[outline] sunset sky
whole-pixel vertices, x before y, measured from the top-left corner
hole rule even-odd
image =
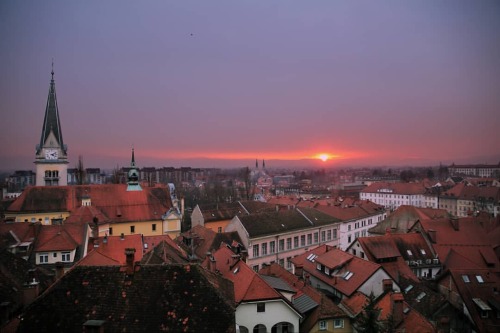
[[[265,159],[268,167],[308,165],[322,167],[372,165],[435,165],[441,163],[500,163],[500,1],[494,1],[225,1],[37,1],[0,1],[0,102],[1,122],[0,169],[34,170],[35,146],[40,139],[53,59],[58,102],[64,140],[68,147],[71,168],[82,155],[85,167],[109,168],[128,165],[133,145],[138,166],[244,167]],[[330,158],[324,163],[317,157],[326,153]]]

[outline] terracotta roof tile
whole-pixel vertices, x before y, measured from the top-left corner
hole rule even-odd
[[[158,332],[168,330],[174,332],[236,332],[232,286],[229,281],[196,265],[186,265],[157,265],[141,266],[131,275],[117,266],[99,267],[76,266],[61,278],[23,312],[18,332],[63,332],[82,331],[84,323],[90,320],[104,320],[104,331],[117,332]]]
[[[321,246],[296,257],[291,260],[296,265],[302,265],[303,270],[328,284],[335,287],[338,291],[347,296],[350,296],[378,270],[383,268],[378,264],[364,260],[340,250],[331,248],[325,245]],[[321,263],[333,270],[332,275],[328,276],[317,270],[316,266],[316,262]],[[307,259],[310,254],[316,254],[315,263]],[[351,271],[352,275],[347,280],[341,277]]]

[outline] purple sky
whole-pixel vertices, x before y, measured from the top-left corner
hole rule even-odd
[[[0,150],[1,169],[33,169],[35,144],[39,141],[50,80],[51,62],[54,57],[55,81],[64,140],[68,147],[71,168],[82,155],[85,167],[109,168],[129,165],[131,146],[135,146],[137,165],[142,166],[253,166],[256,158],[267,161],[267,166],[288,164],[274,160],[303,160],[325,152],[333,157],[326,163],[315,161],[316,166],[354,165],[423,165],[454,162],[498,163],[500,159],[500,1],[126,1],[51,1],[0,1],[0,62],[3,68],[0,80],[1,141]]]

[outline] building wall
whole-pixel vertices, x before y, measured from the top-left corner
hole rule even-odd
[[[294,329],[293,332],[299,332],[299,326],[300,318],[298,314],[294,311],[282,300],[265,301],[265,312],[257,312],[257,302],[239,304],[236,310],[236,324],[248,328],[249,332],[252,332],[254,327],[259,324],[262,324],[266,326],[267,332],[271,332],[273,326],[281,322],[287,322],[292,324]]]
[[[162,228],[164,222],[160,219],[161,220],[145,221],[140,221],[117,223],[113,223],[109,225],[110,231],[109,235],[118,236],[122,234],[126,235],[141,234],[145,236],[158,236],[164,234]],[[156,225],[155,230],[153,230],[153,225]],[[133,231],[131,230],[134,226]]]
[[[349,333],[353,332],[353,328],[351,324],[350,318],[346,317],[344,318],[338,318],[338,320],[341,320],[341,326],[343,327],[335,327],[334,323],[335,319],[320,320],[312,327],[310,331],[307,332],[312,333],[323,332],[344,333]],[[326,329],[320,329],[320,322],[325,320],[326,324]]]
[[[383,293],[383,280],[388,279],[392,280],[392,278],[380,267],[373,275],[362,284],[358,290],[364,294],[368,296],[373,292],[374,296],[377,297]],[[397,292],[401,292],[399,286],[393,281],[393,290]]]
[[[209,229],[215,232],[224,232],[226,228],[229,224],[232,221],[230,220],[219,220],[221,221],[207,222],[205,224],[205,228]]]
[[[299,230],[293,232],[271,235],[250,239],[239,219],[236,216],[226,228],[226,232],[233,231],[237,231],[244,245],[248,251],[248,255],[246,263],[255,270],[260,269],[263,264],[269,264],[275,261],[290,271],[292,268],[291,259],[294,257],[323,244],[327,244],[331,246],[338,246],[338,222],[330,225]],[[254,246],[258,246],[258,256],[254,255]],[[262,251],[264,243],[267,250],[265,255]],[[271,242],[274,242],[274,252],[271,252]],[[283,249],[280,249],[280,240],[283,245]],[[296,246],[296,238],[298,241],[298,246]],[[333,237],[336,233],[337,237]],[[330,239],[327,235],[330,234]]]
[[[67,186],[67,164],[63,163],[56,164],[52,164],[36,163],[36,186],[45,186],[45,171],[50,170],[58,170],[59,181],[58,186]]]
[[[368,230],[378,224],[379,222],[384,220],[387,216],[386,212],[381,212],[381,213],[357,219],[346,221],[341,223],[339,230],[340,231],[338,248],[343,250],[347,249],[347,247],[359,237],[369,236]]]
[[[71,213],[67,212],[52,212],[30,213],[5,213],[6,219],[10,218],[14,218],[16,222],[40,222],[45,225],[49,225],[52,224],[52,219],[61,219],[65,220]]]
[[[199,225],[204,226],[204,220],[203,215],[198,205],[193,209],[193,211],[191,215],[191,227],[193,227]]]
[[[399,206],[404,205],[408,205],[425,208],[429,203],[437,205],[437,198],[430,200],[431,195],[417,194],[404,194],[392,193],[378,192],[374,193],[362,192],[360,194],[360,199],[365,200],[369,200],[377,204],[382,205],[387,209],[396,210]]]
[[[70,263],[74,262],[75,257],[76,249],[72,249],[74,250],[66,251],[53,251],[37,252],[36,255],[36,265],[53,264],[54,264],[58,262],[66,262]],[[69,260],[63,261],[63,253],[69,253]],[[42,256],[45,255],[47,259],[47,261],[41,262],[41,256]]]

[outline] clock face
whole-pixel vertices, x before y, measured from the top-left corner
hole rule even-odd
[[[45,158],[48,159],[57,159],[58,157],[58,151],[56,150],[52,150],[50,149],[45,151]]]

